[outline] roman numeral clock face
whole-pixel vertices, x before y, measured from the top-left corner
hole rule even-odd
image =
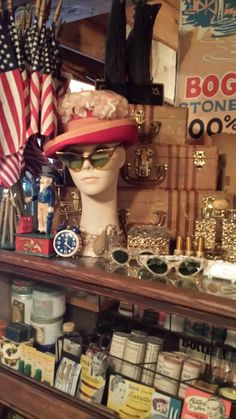
[[[82,245],[82,241],[80,236],[74,232],[75,231],[65,229],[58,232],[54,238],[53,244],[55,252],[60,256],[63,257],[69,257],[73,256],[81,249]]]

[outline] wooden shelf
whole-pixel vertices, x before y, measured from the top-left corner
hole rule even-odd
[[[0,403],[1,403],[16,410],[21,414],[29,418],[42,418],[55,419],[70,418],[91,419],[100,418],[98,419],[117,418],[117,415],[109,409],[101,405],[89,404],[70,396],[66,395],[59,391],[53,388],[36,382],[32,379],[26,378],[17,372],[0,364]]]
[[[198,321],[203,321],[209,324],[232,329],[236,329],[236,305],[234,300],[224,297],[216,296],[193,290],[179,288],[169,285],[160,284],[156,282],[142,280],[110,273],[97,268],[90,268],[79,265],[79,261],[69,261],[54,259],[47,259],[33,256],[21,255],[11,251],[0,250],[0,272],[26,278],[33,280],[62,286],[76,290],[82,290],[91,293],[107,297],[118,301],[123,300],[159,311],[163,311]]]

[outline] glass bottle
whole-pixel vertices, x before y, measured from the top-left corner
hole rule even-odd
[[[80,357],[82,350],[82,346],[83,342],[82,337],[79,332],[78,333],[75,329],[75,323],[73,322],[67,322],[63,324],[63,335],[61,336],[57,339],[56,352],[56,361],[59,362],[63,356],[71,356],[78,358]]]

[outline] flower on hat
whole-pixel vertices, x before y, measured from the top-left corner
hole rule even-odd
[[[104,144],[119,143],[126,147],[130,146],[138,141],[138,128],[136,123],[133,119],[129,117],[129,105],[127,100],[122,96],[112,91],[106,90],[96,90],[94,91],[84,91],[77,93],[68,93],[63,96],[58,105],[58,113],[62,123],[62,133],[53,139],[44,144],[44,152],[47,157],[51,157],[57,152],[74,145],[85,145]]]
[[[96,117],[99,119],[104,119],[111,120],[125,118],[127,117],[129,112],[128,107],[128,101],[123,97],[115,92],[106,90],[105,92],[101,90],[97,91],[85,91],[74,93],[69,93],[65,94],[63,98],[59,101],[58,112],[60,116],[63,123],[67,123],[70,119],[85,118],[91,116]]]

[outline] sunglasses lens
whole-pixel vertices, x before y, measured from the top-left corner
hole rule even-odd
[[[148,268],[155,274],[164,274],[167,272],[168,268],[168,266],[166,262],[165,261],[158,258],[152,258],[148,260],[147,263]]]
[[[129,257],[128,253],[124,250],[120,249],[116,250],[115,249],[112,253],[112,257],[114,261],[120,264],[124,264],[128,262],[129,258]]]
[[[91,162],[94,168],[102,168],[107,164],[110,159],[110,155],[107,151],[103,151],[101,152],[97,152],[92,154],[90,157]]]
[[[194,274],[195,274],[201,270],[201,266],[200,262],[193,260],[185,260],[187,261],[183,261],[179,266],[179,273],[184,276],[190,276]]]
[[[82,168],[83,164],[83,159],[78,157],[66,157],[62,159],[63,163],[68,167],[73,170],[80,170]]]

